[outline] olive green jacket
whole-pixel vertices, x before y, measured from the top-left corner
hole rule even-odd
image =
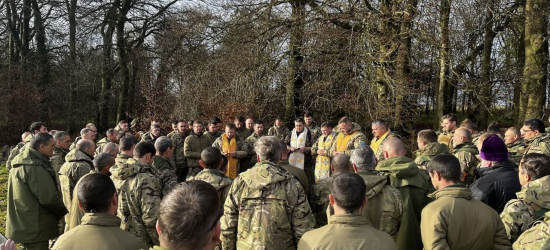
[[[447,249],[452,250],[472,249],[479,250],[509,250],[511,246],[506,234],[505,228],[497,212],[487,205],[480,201],[473,199],[471,190],[462,185],[453,185],[441,189],[429,195],[436,200],[429,204],[423,209],[422,214],[421,232],[425,250]]]
[[[428,202],[427,196],[430,189],[429,178],[427,174],[419,169],[412,159],[404,156],[394,156],[383,161],[376,167],[376,171],[390,176],[390,185],[398,189],[401,195],[403,203],[403,213],[401,225],[396,237],[396,242],[399,249],[405,249],[418,250],[422,249],[422,245],[420,231],[421,212]]]
[[[193,134],[185,138],[184,145],[184,155],[187,159],[187,166],[191,168],[194,167],[196,168],[200,166],[198,162],[201,158],[201,153],[204,148],[210,147],[213,143],[209,137],[203,134],[200,136]]]
[[[106,249],[129,250],[147,249],[148,247],[137,237],[120,229],[121,220],[117,216],[104,213],[86,213],[82,218],[82,223],[78,226],[62,235],[57,241],[52,249],[53,250],[85,250]]]
[[[60,194],[58,190],[55,176],[56,174],[48,159],[37,151],[29,147],[25,147],[12,161],[12,168],[9,175],[8,184],[6,225],[6,237],[13,240],[18,243],[29,243],[48,240],[57,237],[59,233],[58,223],[59,219],[67,213]]]

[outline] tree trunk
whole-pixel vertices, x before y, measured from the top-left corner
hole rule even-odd
[[[491,79],[491,60],[493,40],[497,34],[493,31],[493,9],[495,4],[495,0],[488,0],[487,3],[487,7],[485,19],[484,36],[484,44],[481,62],[481,81],[480,85],[478,98],[480,105],[479,109],[478,126],[482,130],[488,126],[489,113],[489,109],[491,105],[491,90],[492,86]]]
[[[108,128],[109,122],[109,108],[113,74],[113,65],[111,65],[112,60],[112,40],[115,28],[115,23],[117,4],[117,0],[105,13],[103,22],[101,26],[101,33],[103,42],[102,63],[101,82],[102,82],[99,106],[99,130],[104,131]]]
[[[76,57],[76,16],[77,0],[70,0],[67,4],[68,15],[69,25],[69,63],[70,61],[69,72],[70,77],[69,84],[69,98],[68,123],[68,127],[67,131],[72,132],[75,128],[74,120],[77,94],[77,83],[80,79],[76,75],[76,66],[77,62]],[[101,133],[104,131],[100,129]]]
[[[452,112],[452,104],[454,89],[450,82],[450,48],[449,25],[449,21],[451,6],[451,0],[441,0],[440,21],[440,44],[439,67],[439,80],[437,92],[437,99],[436,103],[437,105],[436,116],[441,117],[445,114]],[[436,127],[439,127],[439,120],[436,120]]]
[[[300,112],[298,108],[302,103],[300,92],[303,85],[303,73],[302,69],[303,57],[302,51],[304,43],[304,26],[306,5],[303,0],[293,0],[291,2],[292,10],[290,30],[290,41],[289,45],[290,49],[288,75],[286,86],[286,96],[285,121],[287,123],[292,119],[299,116]]]
[[[23,0],[22,13],[22,23],[20,24],[21,30],[21,49],[20,53],[21,59],[20,58],[21,64],[21,82],[25,84],[27,77],[26,79],[27,74],[25,72],[27,69],[28,57],[30,41],[30,34],[31,36],[30,27],[30,22],[32,11],[31,0]],[[14,11],[16,10],[12,9]]]
[[[49,97],[47,91],[46,91],[49,85],[51,80],[51,76],[49,60],[48,49],[46,45],[46,37],[44,23],[41,13],[40,8],[36,0],[32,0],[32,7],[34,15],[34,29],[36,46],[37,50],[38,65],[39,73],[38,71],[39,78],[37,86],[39,90],[42,95],[40,99],[39,104],[40,119],[45,122],[49,123]]]
[[[130,9],[131,0],[123,0],[118,13],[117,18],[116,29],[117,39],[116,37],[117,45],[118,59],[120,71],[121,79],[121,87],[119,93],[119,100],[117,114],[117,121],[119,121],[127,118],[127,111],[128,93],[130,78],[130,74],[128,66],[128,58],[127,43],[125,37],[125,33],[124,29],[127,19],[127,15]]]
[[[523,72],[522,89],[522,93],[520,102],[519,117],[519,121],[535,118],[542,118],[543,110],[545,104],[546,94],[547,73],[548,61],[548,55],[547,18],[550,1],[546,0],[527,0],[525,10],[525,64]]]

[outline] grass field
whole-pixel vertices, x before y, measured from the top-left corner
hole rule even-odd
[[[4,163],[0,167],[0,231],[4,236],[5,234],[5,219],[7,211],[7,197],[8,171]]]

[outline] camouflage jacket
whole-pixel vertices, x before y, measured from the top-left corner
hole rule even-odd
[[[314,121],[311,126],[307,127],[310,132],[311,132],[312,140],[314,142],[322,135],[320,126],[318,126]]]
[[[96,147],[96,151],[95,149],[96,154],[102,153],[104,148],[107,143],[112,142],[106,137],[104,138],[103,138],[97,142]]]
[[[53,155],[54,156],[50,157],[50,162],[57,174],[65,162],[65,158],[68,153],[69,152],[65,150],[56,146],[55,146]]]
[[[210,137],[203,135],[199,136],[194,134],[187,137],[184,142],[184,155],[187,159],[187,163],[188,167],[196,167],[194,168],[200,167],[198,161],[201,157],[201,153],[204,148],[211,146],[213,142],[210,139]]]
[[[170,162],[170,161],[160,156],[156,155],[153,160],[152,167],[155,168],[159,176],[162,188],[162,193],[163,197],[167,195],[172,188],[177,185],[177,178],[176,174],[175,169]]]
[[[172,140],[174,144],[174,152],[171,158],[171,161],[173,165],[177,168],[183,168],[187,167],[187,161],[184,155],[184,144],[186,137],[190,134],[188,133],[183,134],[178,132],[174,132],[169,136]]]
[[[237,129],[236,128],[235,132],[238,136],[238,137],[243,139],[244,140],[254,133],[254,131],[246,128],[244,127],[242,127]]]
[[[255,142],[262,136],[255,133],[252,133],[247,139],[246,137],[246,143],[244,144],[244,148],[247,152],[248,154],[248,161],[244,160],[243,162],[248,164],[247,168],[250,168],[254,166],[257,162],[257,156],[254,148]],[[241,161],[238,163],[241,164]]]
[[[26,144],[27,143],[20,142],[11,150],[6,163],[6,167],[7,167],[9,171],[12,168],[12,164],[11,163],[15,157],[19,154],[22,149]]]
[[[518,149],[518,154],[520,151],[523,155],[531,153],[538,153],[548,155],[550,156],[550,144],[549,137],[548,137],[544,135],[539,135],[539,136],[529,139],[524,139],[525,144],[524,148],[522,148]]]
[[[329,205],[329,201],[330,187],[331,184],[334,179],[339,173],[334,173],[328,178],[320,180],[314,184],[312,189],[310,202],[312,211],[316,220],[318,228],[324,226],[328,224],[328,218],[326,210]]]
[[[431,142],[433,143],[428,143],[425,147],[416,151],[416,157],[414,161],[421,169],[426,170],[427,163],[434,157],[437,155],[445,153],[449,153],[448,148],[446,145],[438,143],[439,142]]]
[[[443,130],[438,136],[438,142],[442,144],[447,145],[449,148],[449,152],[451,152],[453,151],[452,138],[454,134],[454,131],[451,131],[451,132]]]
[[[361,132],[361,128],[359,124],[355,123],[353,123],[353,127],[350,133],[352,133],[356,132],[348,142],[348,144],[345,151],[344,152],[345,155],[350,156],[352,151],[355,149],[360,147],[366,145],[366,135]],[[346,136],[342,133],[339,133],[334,139],[334,143],[333,143],[331,148],[328,152],[330,157],[333,157],[333,151],[336,151],[337,147],[338,138],[342,136]]]
[[[69,149],[69,151],[71,151],[76,148],[76,146],[79,140],[83,139],[81,138],[83,137],[79,136],[78,137],[77,136],[71,145]]]
[[[475,175],[474,171],[476,168],[479,162],[478,158],[475,156],[479,154],[477,147],[473,143],[469,142],[465,142],[458,145],[454,145],[453,154],[459,161],[461,166],[462,174],[461,181],[466,185],[470,185],[475,179]]]
[[[520,161],[522,157],[523,157],[522,152],[519,151],[525,148],[525,144],[523,140],[520,140],[518,141],[508,145],[507,146],[509,154],[509,160],[515,163],[519,166]]]
[[[245,142],[238,137],[235,137],[235,138],[237,145],[237,149],[234,156],[235,158],[240,159],[247,157],[248,153],[246,150]],[[222,140],[222,136],[220,136],[213,142],[212,147],[214,147],[220,149],[221,152],[222,150],[223,143]]]
[[[550,211],[550,176],[548,176],[529,182],[527,185],[523,186],[521,191],[516,193],[518,199],[513,199],[508,202],[500,216],[505,226],[507,234],[512,242],[516,241],[520,235],[532,226],[533,222],[543,217],[544,213]]]
[[[73,191],[79,179],[94,169],[92,157],[77,149],[74,149],[68,153],[65,158],[65,162],[59,171],[59,177],[63,200],[66,207],[70,212],[71,209],[72,199],[73,195]]]
[[[210,141],[214,141],[221,137],[221,136],[223,133],[222,131],[218,131],[213,133],[209,131],[208,131],[203,134],[207,136],[212,140]]]
[[[218,191],[220,198],[221,204],[224,204],[227,196],[228,196],[231,185],[233,181],[232,179],[228,177],[221,171],[217,169],[204,169],[195,176],[190,180],[198,180],[206,182],[210,184]]]
[[[298,242],[304,233],[312,229],[315,225],[315,220],[303,189],[299,182],[278,164],[264,161],[258,163],[252,168],[240,174],[234,181],[232,185],[224,207],[224,215],[221,220],[221,234],[223,250],[246,249],[295,249]]]
[[[154,135],[150,132],[146,132],[148,133],[144,133],[141,138],[141,142],[150,142],[154,144],[156,140],[159,137],[154,137]]]
[[[278,137],[283,142],[290,133],[290,131],[288,128],[284,127],[279,128],[274,125],[274,126],[269,129],[268,132],[267,136],[274,136]]]
[[[536,225],[523,233],[513,245],[513,250],[550,250],[550,212],[547,212],[544,217],[544,221]]]
[[[112,178],[120,181],[116,183],[118,198],[118,203],[117,216],[122,219],[121,229],[129,232],[140,238],[143,242],[149,246],[158,245],[159,241],[156,229],[156,216],[160,205],[162,189],[157,171],[149,165],[140,162],[135,159],[131,158],[125,164],[117,166],[118,168],[112,171]]]

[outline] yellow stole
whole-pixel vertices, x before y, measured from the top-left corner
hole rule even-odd
[[[347,135],[343,135],[343,133],[340,133],[337,139],[336,143],[336,147],[337,151],[342,152],[347,150],[349,141],[351,138],[357,131]]]
[[[375,156],[376,155],[379,148],[383,140],[389,135],[390,131],[389,128],[385,134],[383,134],[377,141],[374,137],[373,140],[371,142],[371,147],[374,152]]]
[[[235,137],[231,138],[230,142],[229,140],[228,142],[227,137],[225,133],[224,133],[221,138],[222,142],[222,152],[225,153],[233,153],[237,151],[237,145]],[[228,159],[228,162],[225,175],[227,176],[234,179],[237,175],[237,169],[238,159],[235,158],[229,155],[226,155]]]

